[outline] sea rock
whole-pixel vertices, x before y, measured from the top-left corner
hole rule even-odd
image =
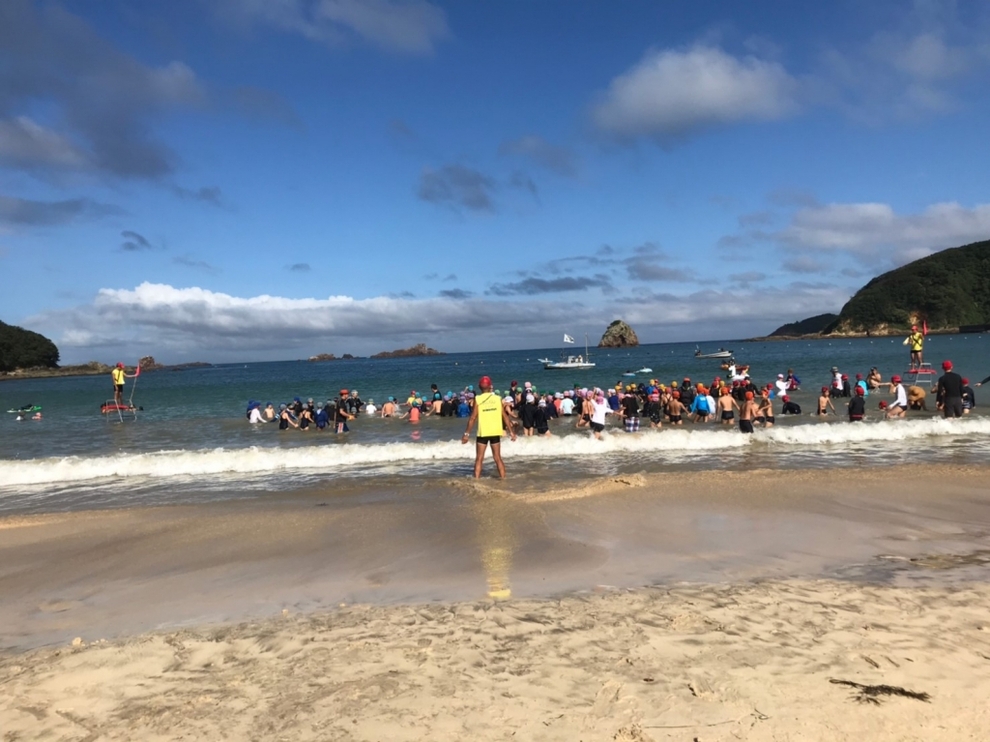
[[[139,365],[142,371],[147,371],[160,370],[165,367],[161,364],[157,363],[154,357],[149,355],[141,358],[139,362]]]
[[[309,360],[311,362],[330,361],[337,360],[336,356],[332,353],[322,353],[310,357]]]
[[[634,330],[626,323],[620,320],[615,320],[608,327],[602,337],[598,345],[601,348],[617,348],[634,347],[639,345],[639,340]]]
[[[370,357],[375,359],[386,358],[414,357],[444,355],[444,353],[431,348],[427,347],[425,343],[420,343],[410,348],[391,351],[386,351],[376,354]]]

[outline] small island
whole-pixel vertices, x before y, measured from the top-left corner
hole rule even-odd
[[[371,358],[376,359],[433,356],[445,355],[445,353],[429,347],[424,343],[420,343],[412,347],[390,351],[385,351],[372,355]]]
[[[608,327],[602,337],[598,345],[599,348],[620,348],[635,347],[640,344],[637,336],[635,332],[628,324],[621,320],[615,320]]]

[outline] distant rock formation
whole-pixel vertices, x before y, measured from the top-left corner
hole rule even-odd
[[[179,371],[196,368],[211,367],[212,364],[205,362],[190,362],[174,365],[166,365],[158,363],[153,356],[144,356],[139,361],[139,366],[142,372],[165,370],[172,371]]]
[[[338,360],[336,356],[332,353],[322,353],[310,357],[309,360],[310,362],[331,361]]]
[[[831,313],[825,313],[796,322],[783,325],[770,334],[770,337],[785,336],[800,336],[820,333],[839,318],[839,315]]]
[[[425,343],[420,343],[410,348],[391,351],[386,351],[370,356],[375,359],[390,358],[411,357],[430,356],[445,355],[445,353],[436,350],[432,348],[427,347]]]
[[[639,345],[639,340],[634,330],[626,323],[620,320],[615,320],[608,327],[602,337],[598,345],[599,348],[617,348],[634,347]]]

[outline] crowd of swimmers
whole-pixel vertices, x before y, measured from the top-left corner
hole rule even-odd
[[[550,436],[553,423],[565,417],[600,439],[610,416],[627,432],[634,433],[641,429],[713,422],[725,426],[737,425],[743,433],[774,426],[777,416],[803,415],[802,407],[790,398],[802,383],[792,370],[777,375],[777,379],[758,388],[744,367],[728,369],[727,378],[716,376],[710,384],[695,383],[688,377],[665,384],[656,379],[637,384],[619,382],[609,388],[575,386],[563,391],[539,391],[533,383],[512,381],[506,390],[494,390],[514,427],[526,436]],[[476,394],[473,384],[458,392],[441,392],[435,383],[425,395],[413,390],[403,399],[390,395],[379,407],[373,399],[362,400],[357,390],[342,388],[337,396],[323,403],[297,398],[278,406],[250,401],[246,416],[251,423],[277,422],[279,428],[347,433],[351,422],[360,417],[399,418],[416,424],[426,417],[470,418],[474,409]],[[906,386],[898,374],[885,381],[876,367],[851,377],[832,366],[830,384],[822,386],[814,414],[821,418],[831,415],[847,416],[852,423],[867,418],[868,399],[886,392],[890,397],[875,405],[883,419],[905,418],[911,410],[928,410],[927,392],[918,385]],[[967,380],[953,373],[951,361],[945,361],[935,391],[935,405],[949,418],[968,414],[975,406],[975,395]]]

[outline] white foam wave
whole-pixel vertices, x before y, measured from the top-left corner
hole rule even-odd
[[[332,472],[352,467],[408,464],[435,461],[472,461],[475,447],[455,441],[419,443],[345,444],[316,445],[290,449],[252,447],[241,449],[181,450],[93,457],[46,458],[27,460],[0,460],[0,487],[53,484],[134,478],[161,479],[177,477],[203,477],[227,475],[257,476],[280,472],[303,471],[311,473]],[[533,459],[644,454],[661,460],[665,453],[684,455],[693,452],[741,449],[750,446],[816,447],[881,442],[895,442],[926,438],[990,436],[990,418],[953,420],[931,419],[852,424],[830,423],[779,426],[744,436],[733,429],[666,429],[661,432],[645,431],[636,436],[613,431],[600,441],[588,435],[571,435],[503,441],[503,453],[508,457]]]

